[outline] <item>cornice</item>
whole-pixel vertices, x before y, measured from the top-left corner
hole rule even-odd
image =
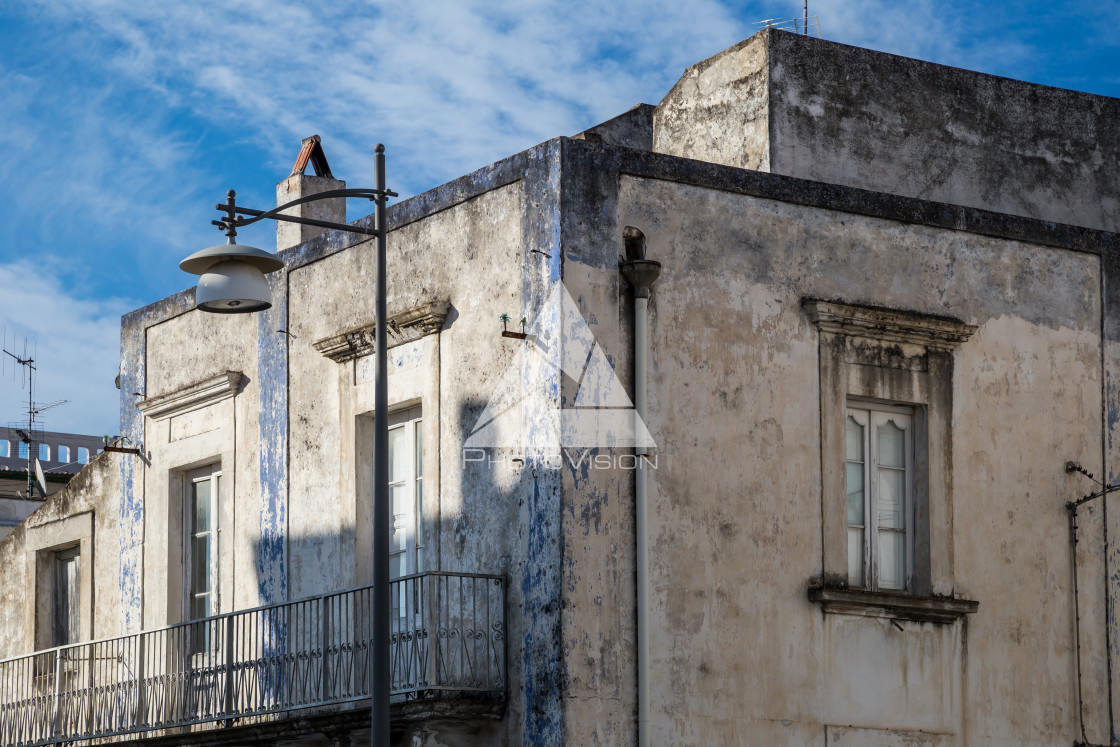
[[[887,342],[906,343],[941,350],[951,350],[971,337],[978,328],[955,320],[916,313],[850,305],[834,302],[807,299],[802,303],[809,317],[821,331],[838,335],[861,337]]]
[[[387,335],[387,347],[391,348],[416,341],[427,335],[439,332],[442,327],[450,308],[450,303],[446,301],[426,303],[391,315],[386,319]],[[375,349],[375,337],[376,321],[361,325],[313,342],[316,350],[337,363],[344,363],[373,353]]]
[[[220,375],[192,384],[170,393],[147,399],[137,404],[137,408],[147,417],[162,421],[173,416],[196,410],[232,397],[236,395],[244,377],[241,372],[227,371]]]

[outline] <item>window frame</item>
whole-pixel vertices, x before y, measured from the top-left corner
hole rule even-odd
[[[221,547],[222,471],[219,462],[184,473],[182,505],[182,620],[186,622],[212,617],[221,614]],[[208,535],[208,566],[206,574],[208,591],[196,593],[194,582],[194,539],[203,534]],[[198,484],[210,482],[209,528],[202,533],[195,532],[194,502]],[[188,633],[188,650],[193,655],[214,654],[218,642],[210,640],[210,626],[191,626]],[[196,596],[209,595],[209,609],[206,615],[197,618],[192,611],[192,602]],[[204,640],[200,642],[196,637],[201,632]]]
[[[805,298],[801,305],[818,331],[821,441],[822,557],[820,575],[809,584],[809,598],[821,604],[824,611],[876,616],[882,615],[933,622],[948,622],[976,609],[976,602],[954,600],[952,480],[952,435],[954,350],[973,335],[977,327],[945,317]],[[913,447],[911,571],[906,590],[853,588],[848,581],[848,559],[845,427],[849,400],[912,408]]]
[[[915,545],[914,508],[915,457],[914,452],[916,418],[913,407],[849,398],[845,420],[845,429],[849,418],[862,427],[861,439],[862,495],[862,526],[860,580],[854,582],[851,565],[852,539],[851,532],[850,491],[846,491],[849,502],[848,525],[848,550],[849,556],[848,587],[905,594],[914,588],[914,549]],[[879,518],[881,482],[877,479],[880,469],[898,470],[897,466],[881,464],[877,434],[878,429],[892,422],[903,434],[903,529],[903,577],[901,586],[892,586],[884,583],[881,577],[882,559],[880,534],[884,531]],[[845,453],[845,464],[854,463]],[[856,418],[856,414],[867,417],[863,422]],[[901,424],[895,420],[905,418],[905,422]],[[887,532],[897,531],[888,527]]]
[[[81,639],[81,580],[82,560],[81,545],[80,543],[51,550],[49,556],[51,594],[50,635],[52,648],[77,644]],[[69,573],[65,573],[66,624],[67,629],[64,636],[60,636],[60,605],[63,601],[63,578],[60,573],[69,562],[75,562],[73,578]]]
[[[423,414],[421,405],[415,404],[389,413],[390,452],[389,464],[390,514],[390,580],[394,581],[423,571],[423,460]],[[408,615],[400,611],[407,609],[410,587],[414,597],[412,605],[414,613],[419,614],[419,601],[415,583],[399,585],[399,597],[393,601],[397,614],[393,616],[405,621]],[[401,466],[405,473],[404,479],[395,479],[392,450],[393,432],[402,432],[406,455]],[[405,514],[396,514],[392,492],[395,487],[404,487],[404,503],[407,510]],[[402,549],[397,550],[396,533],[398,529],[397,516],[405,516],[405,521],[399,528],[406,532]],[[402,559],[398,571],[395,575],[392,568],[393,556],[398,556]]]
[[[25,606],[24,627],[26,640],[33,642],[35,650],[52,648],[53,636],[52,623],[55,575],[55,552],[77,549],[81,558],[78,570],[79,593],[78,643],[92,639],[93,565],[93,513],[83,512],[42,524],[26,523],[25,546],[28,577],[32,583],[30,596],[35,602]]]

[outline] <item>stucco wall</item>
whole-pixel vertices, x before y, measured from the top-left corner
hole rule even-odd
[[[774,202],[658,181],[623,177],[616,226],[638,225],[648,237],[650,256],[665,264],[652,301],[651,428],[659,442],[660,466],[651,473],[651,521],[654,742],[824,744],[826,724],[934,732],[991,744],[1053,744],[1076,736],[1068,530],[1064,508],[1071,487],[1064,460],[1099,461],[1101,393],[1099,263],[1095,256]],[[819,371],[817,332],[799,306],[807,296],[957,317],[980,328],[955,354],[951,509],[953,593],[980,601],[980,612],[950,626],[823,613],[806,599],[805,586],[820,574],[821,538]],[[1100,733],[1103,670],[1090,664],[1089,724]],[[1086,619],[1101,619],[1100,590],[1081,610]],[[622,537],[614,534],[598,546],[620,546]]]
[[[764,31],[708,59],[690,66],[656,108],[653,117],[653,151],[742,168],[771,171],[769,44],[770,33]]]
[[[217,463],[222,471],[221,611],[316,595],[369,582],[371,563],[371,450],[374,371],[371,355],[335,362],[314,346],[326,338],[374,321],[374,244],[335,231],[283,253],[288,267],[270,276],[274,307],[258,317],[223,317],[190,310],[188,298],[167,301],[126,317],[126,383],[144,381],[140,406],[122,399],[122,413],[137,420],[151,464],[131,477],[133,512],[123,512],[145,540],[135,545],[143,558],[143,628],[174,622],[182,613],[174,539],[183,477],[192,468]],[[559,732],[559,485],[555,475],[508,461],[465,464],[461,446],[510,368],[519,370],[526,343],[501,337],[500,313],[529,317],[543,342],[551,339],[556,320],[531,313],[559,281],[554,164],[558,150],[555,141],[390,209],[388,302],[389,316],[431,301],[450,303],[442,329],[390,350],[390,408],[421,406],[424,426],[424,568],[503,575],[509,615],[498,645],[508,646],[509,701],[502,721],[471,725],[474,736],[493,744],[517,742],[525,732],[542,744],[554,744]],[[552,369],[538,361],[524,369],[532,390],[526,426],[550,401]],[[453,722],[423,726],[424,740],[452,738],[460,727]],[[225,372],[237,383],[214,395]]]
[[[1114,124],[1120,116],[1120,100],[1013,80],[844,45],[812,37],[770,29],[689,68],[659,106],[655,115],[654,151],[856,187],[1112,231],[1120,230],[1120,134]]]
[[[96,457],[60,491],[49,497],[42,506],[0,541],[0,577],[4,580],[0,601],[0,659],[23,655],[36,650],[37,629],[42,634],[48,622],[36,618],[34,599],[47,595],[35,573],[36,556],[60,548],[81,544],[81,629],[83,639],[109,637],[119,633],[118,588],[120,557],[116,550],[118,539],[119,464],[122,460],[139,458],[132,455],[104,453]]]

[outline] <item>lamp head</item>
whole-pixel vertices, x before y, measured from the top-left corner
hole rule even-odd
[[[196,308],[213,313],[248,313],[271,308],[271,296],[265,274],[282,268],[285,264],[276,255],[258,248],[233,243],[232,236],[230,243],[207,248],[193,254],[181,261],[180,269],[201,276],[196,289]]]

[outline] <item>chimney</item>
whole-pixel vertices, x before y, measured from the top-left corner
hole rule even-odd
[[[335,189],[345,188],[346,183],[333,177],[318,134],[302,140],[302,147],[289,177],[277,184],[276,194],[277,206],[299,198]],[[346,207],[344,198],[333,198],[294,206],[284,213],[290,215],[346,224]],[[277,221],[277,252],[296,246],[325,233],[328,229],[296,223]],[[310,162],[316,174],[308,176],[305,171]]]

